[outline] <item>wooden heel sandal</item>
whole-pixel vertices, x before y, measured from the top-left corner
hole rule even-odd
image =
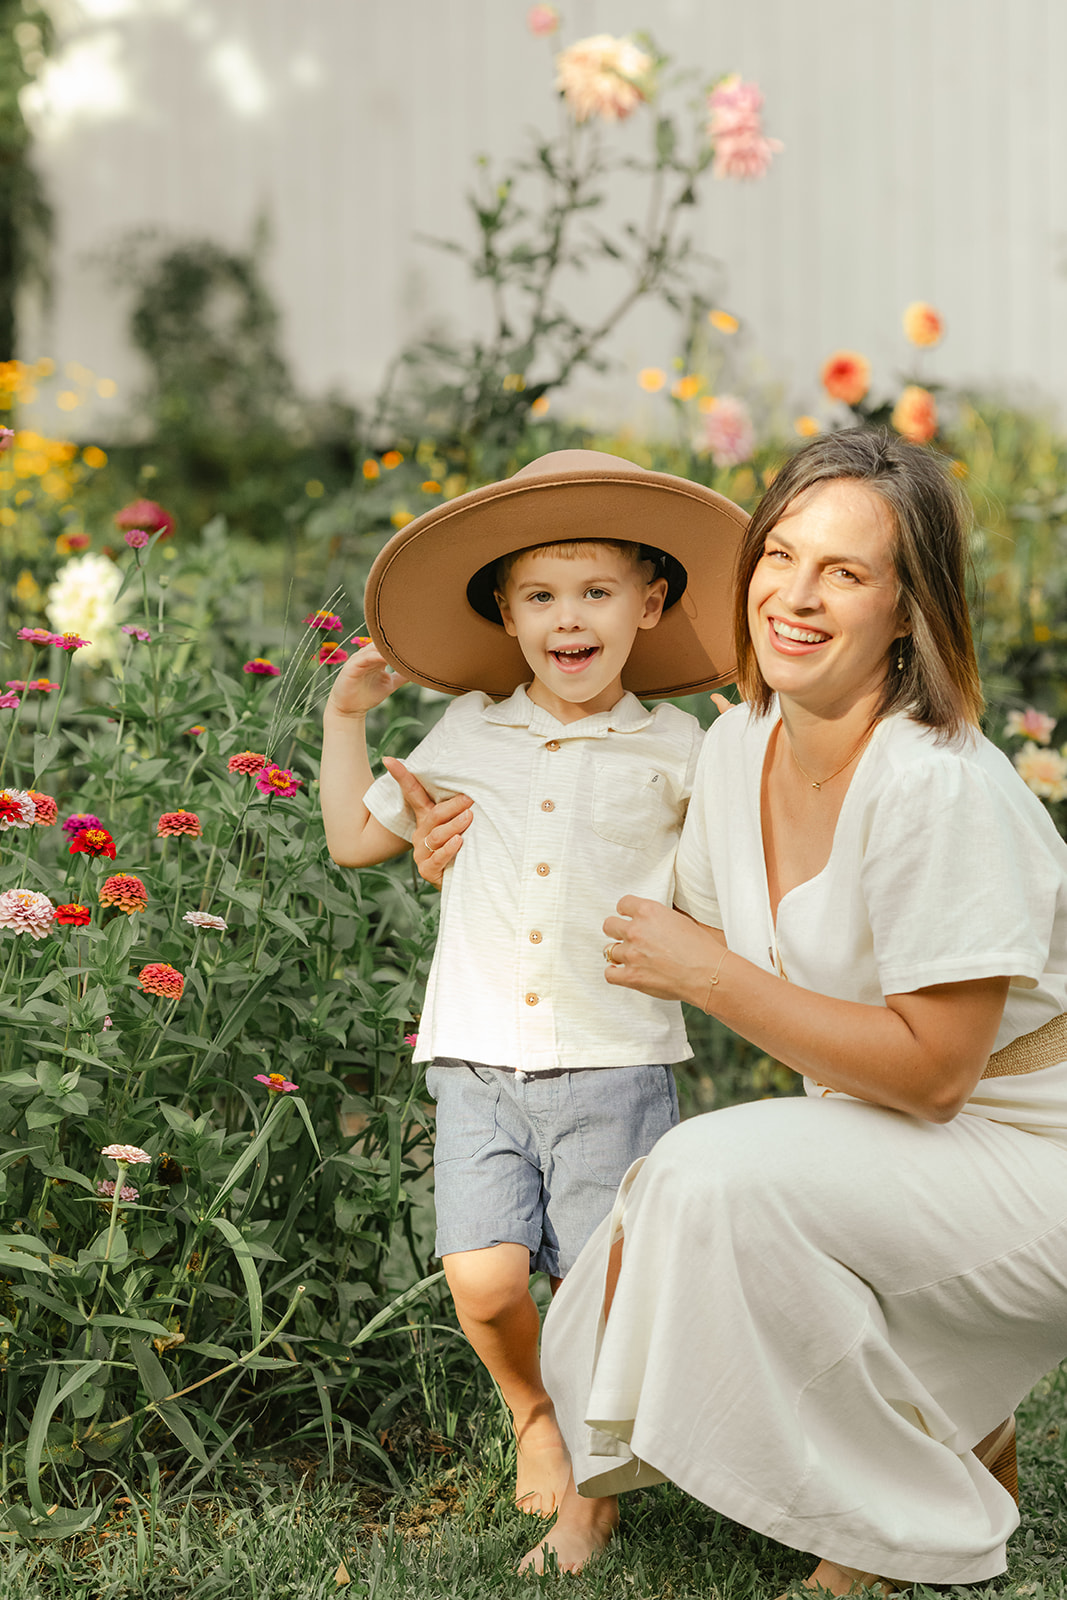
[[[1015,1419],[1013,1414],[1004,1423],[975,1454],[980,1462],[1011,1495],[1018,1506],[1019,1497]]]

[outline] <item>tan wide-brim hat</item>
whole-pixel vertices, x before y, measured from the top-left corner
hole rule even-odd
[[[476,689],[504,698],[532,676],[517,641],[505,632],[493,596],[495,563],[509,553],[549,543],[603,539],[635,542],[667,556],[657,569],[668,579],[667,608],[655,628],[639,631],[623,675],[623,686],[639,696],[664,697],[709,690],[734,680],[732,581],[735,556],[749,518],[739,507],[707,487],[672,475],[650,471],[605,452],[560,450],[537,459],[506,480],[488,485],[430,509],[391,538],[375,559],[366,586],[365,613],[369,634],[386,660],[415,683],[450,694]]]

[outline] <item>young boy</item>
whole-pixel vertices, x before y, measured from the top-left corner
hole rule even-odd
[[[415,821],[392,774],[372,782],[364,731],[366,715],[407,678],[462,694],[409,757],[406,765],[436,800],[462,792],[474,801],[474,818],[444,883],[440,929],[415,1050],[438,1106],[435,1157],[437,1241],[460,1324],[510,1406],[518,1444],[516,1504],[547,1517],[559,1505],[570,1465],[538,1367],[538,1313],[528,1289],[531,1271],[545,1270],[555,1287],[610,1206],[623,1173],[678,1119],[671,1065],[690,1056],[679,1006],[605,983],[602,922],[626,892],[672,903],[674,856],[702,736],[696,719],[667,704],[649,713],[623,685],[626,676],[647,694],[685,693],[729,678],[728,570],[743,515],[711,491],[593,452],[556,452],[511,479],[436,508],[391,540],[376,561],[368,587],[368,621],[374,640],[340,669],[325,711],[321,801],[329,850],[338,863],[359,868],[407,849]],[[661,628],[674,636],[632,671],[640,646]]]

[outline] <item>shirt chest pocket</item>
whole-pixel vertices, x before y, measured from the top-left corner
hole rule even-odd
[[[657,770],[638,762],[595,762],[592,798],[592,820],[594,831],[607,842],[637,849],[649,843],[662,821],[667,785],[665,776]]]

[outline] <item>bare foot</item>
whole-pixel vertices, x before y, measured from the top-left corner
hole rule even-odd
[[[617,1529],[619,1520],[617,1499],[613,1497],[588,1499],[578,1495],[571,1478],[562,1497],[556,1523],[543,1540],[525,1555],[518,1565],[519,1572],[544,1573],[547,1557],[554,1556],[561,1571],[578,1572],[592,1558],[604,1549]]]
[[[805,1579],[802,1586],[810,1589],[826,1591],[835,1596],[843,1596],[857,1594],[864,1590],[872,1588],[887,1596],[896,1593],[900,1586],[876,1574],[855,1569],[823,1559],[809,1577]],[[782,1595],[778,1600],[787,1600],[787,1595]]]
[[[543,1517],[550,1517],[560,1505],[571,1477],[569,1455],[557,1424],[551,1403],[539,1407],[521,1426],[516,1421],[517,1455],[517,1469],[515,1503],[519,1510]]]

